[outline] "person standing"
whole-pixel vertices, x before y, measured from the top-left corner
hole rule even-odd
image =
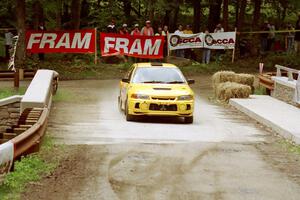
[[[267,43],[268,45],[267,50],[270,51],[273,49],[275,41],[275,25],[271,24],[269,24],[269,31],[270,31],[268,35]]]
[[[295,35],[295,50],[297,54],[300,54],[300,32],[296,32]],[[298,13],[298,19],[296,23],[295,29],[298,30],[300,30],[300,13]]]
[[[119,34],[124,35],[128,35],[129,33],[128,29],[127,28],[127,24],[123,24],[121,29],[119,30]]]
[[[205,64],[209,64],[210,60],[211,50],[208,48],[203,48],[202,63]],[[204,33],[207,34],[209,34],[209,32],[208,28],[207,28]]]
[[[163,29],[160,27],[158,27],[158,32],[154,35],[157,36],[163,36]]]
[[[183,26],[181,24],[177,27],[179,28],[173,33],[175,34],[180,36],[180,35],[184,34],[183,31]],[[183,59],[184,55],[184,50],[183,49],[179,49],[175,51],[176,57],[182,57]]]
[[[152,21],[148,20],[146,21],[146,25],[142,28],[141,33],[141,35],[148,36],[154,36],[154,31],[152,27],[151,26],[151,22]]]
[[[10,49],[12,48],[13,44],[13,35],[7,28],[5,31],[5,59],[8,60],[10,59]]]
[[[222,54],[224,54],[224,50],[216,50],[216,61],[218,62],[222,60]],[[220,33],[224,32],[224,28],[222,26],[220,22],[218,25],[217,23],[216,29],[215,27],[214,33]]]
[[[289,23],[287,26],[287,30],[289,30],[289,32],[287,32],[286,37],[286,48],[287,52],[292,52],[293,50],[294,42],[294,38],[295,36],[293,30],[294,32],[294,29],[292,25],[292,24]]]
[[[168,26],[164,25],[166,26],[163,27],[162,34],[164,37],[164,42],[165,40],[164,45],[163,53],[164,57],[165,57],[169,55],[168,50],[168,34],[169,36]]]
[[[112,18],[111,22],[107,27],[107,33],[117,33],[117,30],[115,24],[115,20],[113,19]]]
[[[195,57],[193,51],[193,49],[186,49],[184,50],[185,58],[186,58],[190,59]],[[192,28],[191,25],[186,25],[186,29],[182,32],[185,34],[193,34]]]
[[[134,36],[141,35],[141,33],[139,29],[139,24],[135,24],[134,26],[134,30],[131,31],[131,35]]]

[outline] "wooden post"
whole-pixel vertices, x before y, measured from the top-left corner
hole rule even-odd
[[[97,28],[95,28],[95,51],[94,64],[97,64]]]
[[[15,73],[14,74],[14,85],[15,89],[18,89],[19,88],[19,84],[20,80],[19,81],[20,76],[19,73],[19,69],[16,69]]]
[[[235,48],[236,48],[235,46],[232,52],[232,63],[234,63],[235,57]],[[237,28],[235,28],[235,36],[237,32]],[[237,41],[237,38],[234,40]],[[236,35],[236,37],[237,37],[237,36]],[[235,43],[235,45],[236,45],[236,44]]]

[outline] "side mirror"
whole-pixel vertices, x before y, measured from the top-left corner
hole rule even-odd
[[[123,77],[122,82],[129,83],[129,79],[128,78],[124,78]]]
[[[195,80],[193,79],[189,79],[187,80],[188,84],[194,84],[195,82]]]

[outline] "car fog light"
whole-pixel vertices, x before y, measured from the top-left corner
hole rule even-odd
[[[184,104],[180,104],[179,107],[180,112],[181,111],[185,111],[186,109],[186,105]]]
[[[140,103],[140,108],[143,110],[147,110],[148,108],[148,104],[146,103],[142,103],[141,105]]]

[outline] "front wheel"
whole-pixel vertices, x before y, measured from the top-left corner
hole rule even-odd
[[[188,124],[192,124],[193,122],[193,116],[188,116],[190,117],[185,117],[184,120],[185,123]]]
[[[125,111],[126,121],[134,121],[135,118],[133,117],[135,116],[128,113],[129,112],[128,109],[128,103],[126,100],[125,107]]]

